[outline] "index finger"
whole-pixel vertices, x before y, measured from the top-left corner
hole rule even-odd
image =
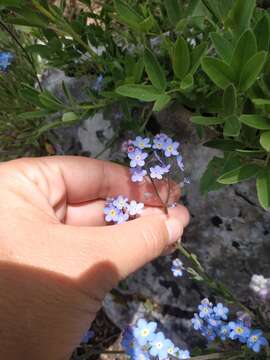
[[[141,183],[135,183],[131,181],[130,171],[127,167],[107,161],[97,160],[84,157],[70,156],[56,156],[52,157],[46,157],[37,159],[46,167],[47,166],[53,170],[53,173],[63,177],[67,198],[68,204],[76,204],[92,200],[101,199],[105,199],[108,197],[113,197],[121,194],[131,199],[143,202],[148,205],[155,206],[162,206],[161,202],[150,180],[146,179]],[[180,188],[176,183],[170,182],[169,190],[170,194],[169,199],[170,203],[177,201],[180,196]],[[156,185],[159,195],[163,201],[167,201],[168,191],[168,182],[158,181]]]

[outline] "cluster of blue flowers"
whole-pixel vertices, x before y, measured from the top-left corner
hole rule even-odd
[[[172,263],[171,270],[174,276],[177,277],[182,277],[183,275],[183,271],[185,271],[185,268],[181,260],[177,258],[175,259],[174,259]]]
[[[0,71],[7,71],[8,67],[10,66],[12,61],[14,57],[12,53],[8,52],[0,52]]]
[[[106,204],[104,208],[105,220],[110,223],[120,224],[129,220],[133,219],[143,211],[144,205],[143,203],[139,203],[134,200],[129,202],[128,198],[121,195],[114,198],[107,198]]]
[[[268,342],[260,329],[252,329],[249,322],[240,317],[234,321],[228,321],[229,309],[221,303],[218,303],[215,307],[208,299],[204,299],[198,307],[198,313],[195,313],[191,321],[195,330],[197,330],[210,341],[214,341],[217,337],[223,341],[228,340],[237,340],[244,344],[249,348],[255,352],[259,352],[262,346],[268,346]]]
[[[165,134],[162,133],[157,135],[151,140],[147,137],[138,136],[133,140],[125,141],[122,146],[122,150],[127,154],[130,161],[131,175],[132,182],[139,182],[143,181],[144,177],[148,175],[153,179],[161,180],[171,169],[171,164],[169,164],[169,159],[176,158],[177,163],[182,172],[184,169],[183,159],[179,152],[180,144]]]
[[[144,319],[140,319],[136,326],[130,326],[126,328],[123,334],[122,342],[122,346],[127,355],[131,356],[131,360],[149,360],[154,358],[160,360],[169,360],[171,355],[179,359],[189,359],[190,357],[189,351],[185,350],[182,350],[175,346],[171,340],[165,338],[164,334],[161,332],[156,332],[157,328],[157,323],[153,322],[148,322]]]

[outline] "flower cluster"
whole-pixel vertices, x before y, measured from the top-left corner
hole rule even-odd
[[[164,176],[170,172],[171,166],[169,160],[175,158],[178,166],[184,172],[184,166],[183,159],[179,152],[180,144],[165,134],[162,133],[157,135],[152,139],[145,137],[138,136],[133,140],[129,140],[123,143],[122,149],[127,155],[130,161],[131,175],[132,182],[139,182],[143,181],[144,177],[148,175],[153,179],[161,180]]]
[[[250,282],[249,286],[257,296],[263,300],[265,300],[270,297],[270,279],[266,278],[262,275],[253,275]]]
[[[10,65],[14,57],[12,53],[8,52],[0,52],[0,71],[6,71]]]
[[[157,323],[153,322],[148,322],[144,319],[140,319],[136,326],[130,326],[126,328],[123,334],[122,346],[125,351],[131,358],[131,360],[148,360],[152,359],[165,360],[169,359],[171,355],[179,359],[189,359],[190,357],[189,351],[185,350],[182,350],[175,346],[171,340],[165,338],[164,334],[161,332],[156,332],[157,328]]]
[[[257,329],[252,329],[247,321],[244,321],[243,316],[233,321],[228,321],[229,309],[221,303],[218,303],[215,307],[208,299],[204,299],[198,307],[198,313],[195,313],[191,321],[195,330],[197,330],[210,341],[214,341],[217,337],[223,341],[228,340],[237,340],[244,344],[249,348],[255,352],[259,352],[262,346],[268,346],[268,343],[261,330]]]
[[[177,277],[181,277],[183,276],[183,272],[185,269],[185,268],[181,260],[177,258],[175,259],[174,259],[172,263],[171,270],[174,276]]]
[[[104,209],[105,218],[106,222],[118,224],[125,222],[134,218],[141,213],[144,207],[144,203],[139,203],[134,200],[133,200],[129,202],[128,198],[121,195],[118,196],[114,198],[108,198],[106,202]]]

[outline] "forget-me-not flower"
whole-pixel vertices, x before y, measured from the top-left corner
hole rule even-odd
[[[246,343],[247,340],[250,334],[250,329],[246,327],[243,323],[244,322],[236,321],[237,322],[232,321],[231,323],[230,321],[228,325],[230,329],[230,333],[229,335],[230,339],[234,340],[238,340],[242,343]]]
[[[136,339],[141,346],[143,346],[148,342],[153,340],[155,336],[155,331],[157,327],[157,323],[153,322],[149,322],[149,323],[144,319],[140,319],[137,324],[137,325],[134,329],[134,335]]]
[[[228,318],[229,309],[222,304],[223,303],[219,303],[215,306],[214,306],[213,310],[216,316],[221,319],[225,320],[229,319]]]
[[[148,154],[144,152],[143,153],[140,149],[136,148],[134,152],[128,153],[128,156],[131,161],[130,162],[130,166],[133,168],[137,166],[141,167],[145,165],[145,160],[148,156]]]
[[[263,335],[262,331],[258,329],[254,330],[252,330],[247,341],[247,346],[255,352],[260,352],[261,346],[268,346],[268,342],[264,336]]]
[[[151,147],[150,140],[150,139],[146,137],[147,138],[142,138],[141,136],[137,136],[133,142],[133,145],[142,150],[146,148],[150,148]]]
[[[159,360],[162,360],[167,359],[168,355],[168,349],[171,348],[172,344],[172,341],[168,339],[167,340],[162,332],[158,332],[150,343],[151,348],[150,349],[150,355],[158,357]]]

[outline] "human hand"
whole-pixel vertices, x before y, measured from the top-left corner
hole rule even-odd
[[[65,360],[69,357],[94,318],[106,293],[114,287],[118,281],[161,254],[167,248],[179,239],[189,219],[188,211],[180,205],[170,210],[167,217],[158,206],[160,200],[155,196],[151,183],[134,184],[130,180],[129,168],[107,162],[78,157],[47,157],[43,158],[14,160],[0,165],[0,298],[0,359]],[[141,218],[119,225],[105,226],[103,213],[104,201],[108,196],[120,195],[126,195],[129,199],[144,202],[147,206]],[[171,190],[170,200],[174,203],[179,197],[179,187],[174,184]],[[166,187],[162,183],[159,187],[160,195],[166,197]]]

